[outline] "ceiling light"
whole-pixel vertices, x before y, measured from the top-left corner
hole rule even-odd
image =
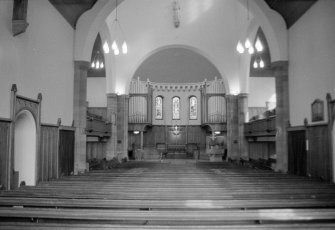
[[[244,53],[245,50],[241,42],[239,41],[236,47],[236,50],[239,51],[237,52],[241,54]]]
[[[257,51],[258,52],[262,52],[264,48],[259,38],[259,36],[256,40],[255,47]]]
[[[114,33],[114,39],[112,43],[111,47],[114,52],[113,52],[116,56],[120,54],[120,52],[118,42],[123,41],[122,46],[122,52],[123,54],[127,54],[128,50],[128,47],[126,41],[125,36],[122,29],[121,25],[118,19],[118,11],[117,7],[118,5],[118,1],[116,0],[115,17],[115,19],[113,23],[114,25],[114,30],[113,35]]]

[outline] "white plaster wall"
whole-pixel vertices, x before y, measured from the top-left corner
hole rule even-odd
[[[249,80],[249,85],[248,106],[251,107],[264,107],[266,106],[266,102],[275,94],[275,78],[271,77],[250,77]]]
[[[19,185],[22,181],[26,181],[26,185],[35,185],[36,183],[36,125],[35,120],[32,114],[27,111],[22,111],[18,116],[15,123],[14,153],[14,170],[19,172]]]
[[[155,119],[154,108],[152,114],[153,120],[153,125],[201,125],[201,96],[200,91],[183,92],[179,91],[159,91],[153,91],[153,109],[155,104],[155,98],[158,96],[163,96],[163,120],[157,120]],[[197,110],[198,114],[196,120],[189,120],[189,96],[196,96],[198,101]],[[181,114],[180,120],[172,120],[172,98],[176,96],[180,98],[180,116]]]
[[[91,107],[105,107],[107,106],[106,87],[106,78],[102,77],[91,77],[87,78],[87,96],[88,106]]]
[[[290,107],[290,121],[292,125],[302,125],[304,118],[307,118],[309,123],[311,123],[311,104],[317,97],[325,102],[325,116],[327,121],[326,93],[330,93],[334,99],[335,93],[335,35],[335,1],[331,0],[319,0],[290,28],[289,33],[289,85]]]
[[[205,78],[208,80],[214,80],[215,77],[222,78],[215,66],[206,59],[197,53],[191,50],[183,48],[175,48],[171,47],[166,49],[161,50],[147,58],[139,67],[135,72],[134,77],[140,76],[141,80],[146,80],[148,77],[151,82],[168,83],[190,83],[190,79],[193,82],[202,82]]]
[[[8,118],[10,115],[10,91],[12,83],[16,83],[18,88],[18,94],[32,98],[37,98],[38,93],[41,92],[43,96],[42,105],[42,122],[49,123],[56,123],[58,118],[62,118],[62,124],[68,125],[72,125],[73,101],[73,56],[74,50],[73,46],[74,32],[71,27],[54,7],[48,1],[42,0],[30,0],[28,3],[27,20],[29,25],[25,33],[12,37],[11,24],[13,4],[13,0],[0,0],[0,99],[0,117]]]

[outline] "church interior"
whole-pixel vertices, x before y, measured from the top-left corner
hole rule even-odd
[[[0,6],[0,229],[318,229],[335,229],[335,0],[62,0],[1,0]]]

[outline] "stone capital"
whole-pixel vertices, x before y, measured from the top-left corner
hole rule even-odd
[[[112,99],[115,99],[119,96],[115,93],[107,93],[106,95],[108,100],[108,98]]]
[[[288,61],[275,61],[277,62],[272,62],[271,65],[272,70],[276,73],[277,72],[286,72],[287,74],[288,70]]]
[[[123,94],[122,95],[118,95],[118,98],[123,99],[129,99],[129,95]]]
[[[75,67],[78,68],[79,68],[83,70],[88,70],[90,67],[90,62],[86,61],[74,61]]]
[[[239,99],[240,98],[248,98],[248,94],[246,93],[241,93],[237,95]]]

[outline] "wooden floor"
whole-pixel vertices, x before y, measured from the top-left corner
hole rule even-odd
[[[113,170],[92,172],[82,175],[66,177],[59,180],[45,182],[34,187],[26,186],[14,191],[2,191],[0,195],[0,229],[335,229],[335,185],[322,182],[313,179],[253,169],[224,162],[216,163],[175,160],[161,162],[129,162]]]

